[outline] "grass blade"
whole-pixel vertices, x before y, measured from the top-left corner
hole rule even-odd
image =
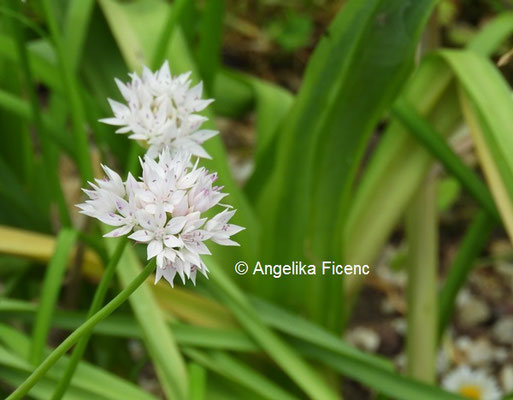
[[[402,212],[423,180],[431,163],[431,159],[423,146],[416,144],[406,131],[393,121],[388,127],[360,182],[352,203],[344,233],[344,243],[347,262],[366,263],[370,265],[374,263],[383,245],[402,216]],[[434,57],[428,57],[423,60],[415,74],[410,80],[401,96],[430,121],[436,130],[446,137],[460,124],[460,108],[459,101],[451,84],[454,77],[442,59]],[[498,44],[504,41],[513,31],[513,14],[507,13],[489,23],[473,38],[468,47],[478,53],[487,56],[495,51]],[[362,283],[362,279],[350,277],[346,282],[346,304],[350,308]]]
[[[84,184],[93,179],[93,174],[89,152],[89,148],[87,134],[85,130],[85,116],[79,91],[68,59],[65,53],[65,49],[62,40],[61,34],[54,11],[51,0],[43,0],[42,3],[45,15],[50,31],[53,43],[54,43],[59,62],[58,63],[64,84],[65,91],[70,105],[71,116],[73,121],[73,130],[76,142],[78,166],[81,173],[82,180]]]
[[[190,396],[190,400],[204,400],[206,393],[206,381],[207,377],[205,369],[199,365],[195,363],[189,363],[188,368],[189,374],[190,380],[189,378],[190,384],[189,390]]]
[[[450,267],[448,275],[442,288],[439,294],[439,308],[438,335],[440,339],[451,318],[454,308],[456,298],[459,291],[466,281],[477,257],[483,249],[489,238],[491,232],[495,224],[488,214],[481,210],[474,218],[470,227],[465,235],[461,244],[457,255]]]
[[[327,385],[317,373],[297,355],[297,353],[293,350],[266,326],[251,306],[241,291],[229,281],[220,268],[214,262],[209,262],[208,266],[212,273],[211,278],[226,306],[230,309],[247,332],[264,350],[290,377],[299,387],[313,399],[331,399],[340,398]]]
[[[39,262],[48,263],[55,251],[56,245],[56,240],[54,236],[39,233],[0,225],[0,254],[5,254],[34,260]],[[99,281],[103,271],[101,260],[98,255],[89,249],[86,249],[84,256],[83,273],[88,279]],[[25,245],[28,243],[32,244],[29,246]]]
[[[212,352],[206,353],[198,351],[194,349],[186,349],[185,353],[196,362],[211,370],[240,384],[254,392],[264,399],[274,400],[275,399],[292,400],[297,398],[284,390],[261,374],[251,368],[246,364],[239,361],[235,358],[221,352]]]
[[[30,360],[33,364],[38,365],[42,360],[44,355],[44,351],[53,313],[55,308],[59,292],[59,288],[61,287],[69,256],[75,243],[77,236],[77,231],[64,228],[60,231],[54,253],[47,269],[41,291],[40,304],[33,329],[33,337]]]
[[[468,51],[446,51],[439,53],[454,72],[462,89],[460,92],[465,118],[470,128],[480,162],[509,236],[513,241],[513,161],[508,153],[513,147],[513,138],[507,132],[513,121],[513,115],[510,111],[513,107],[513,102],[509,87],[496,68],[485,58],[475,53]]]
[[[257,208],[263,220],[263,248],[266,252],[264,260],[272,264],[287,262],[298,257],[315,261],[332,259],[341,260],[341,231],[346,219],[350,189],[366,143],[375,125],[397,93],[413,65],[413,57],[417,39],[435,2],[429,0],[416,2],[406,9],[404,1],[350,1],[346,2],[320,42],[310,60],[301,89],[289,113],[280,126],[280,137],[274,159],[262,161],[262,168],[272,170],[264,187],[258,191]],[[307,290],[313,294],[308,302],[309,314],[315,320],[338,331],[342,320],[340,279],[309,279],[307,289],[305,280],[297,280],[275,292],[277,297],[294,299],[293,293]],[[384,47],[388,47],[386,58],[381,55]],[[386,18],[387,23],[375,24],[381,18]],[[401,34],[405,28],[410,34]],[[271,292],[274,283],[270,280]],[[260,166],[256,165],[256,175]]]
[[[14,26],[15,36],[20,64],[24,79],[25,92],[27,92],[31,108],[31,114],[35,129],[37,135],[41,144],[44,162],[45,175],[47,176],[47,183],[51,188],[51,192],[58,206],[61,223],[65,226],[71,226],[71,221],[60,183],[58,173],[57,159],[58,159],[55,149],[47,138],[46,132],[44,129],[43,122],[40,110],[41,107],[34,89],[34,83],[24,39],[23,32],[20,27]],[[11,0],[11,5],[15,10],[19,2],[15,0]],[[31,156],[34,157],[33,150]]]
[[[443,140],[442,135],[436,132],[430,124],[416,112],[414,108],[403,100],[399,100],[393,107],[393,113],[397,118],[408,130],[411,133],[442,163],[449,172],[453,174],[488,213],[498,221],[501,221],[493,199],[487,187],[460,159]]]
[[[64,150],[71,158],[76,158],[73,149],[72,141],[66,136],[63,133],[46,114],[42,114],[42,122],[43,130],[47,135],[48,139],[55,143],[60,148]],[[0,107],[22,118],[33,121],[33,115],[31,111],[30,104],[16,96],[10,93],[0,90]]]
[[[211,93],[215,79],[221,63],[221,52],[224,12],[225,10],[225,0],[206,0],[205,7],[203,11],[199,34],[199,43],[196,53],[196,57],[200,74],[204,81],[208,92]]]
[[[177,346],[171,331],[164,320],[164,316],[156,302],[149,283],[145,283],[138,291],[131,296],[129,300],[137,320],[143,332],[144,342],[156,368],[157,375],[165,393],[169,398],[183,399],[187,398],[188,381],[185,363]],[[122,287],[128,288],[133,280],[140,274],[140,264],[133,249],[126,249],[120,261],[120,267],[116,270]],[[109,238],[105,242],[110,252],[114,251],[116,241]]]
[[[322,39],[310,61],[303,84],[290,113],[283,122],[275,168],[267,189],[261,191],[262,199],[259,203],[261,213],[271,231],[265,237],[283,239],[266,243],[265,248],[270,250],[269,257],[276,261],[290,259],[304,253],[303,244],[308,222],[305,216],[310,214],[311,201],[309,195],[313,188],[320,193],[325,183],[320,183],[314,188],[314,178],[322,180],[330,178],[330,189],[323,194],[325,200],[334,197],[325,208],[329,216],[329,227],[325,227],[325,215],[317,215],[321,210],[314,210],[312,236],[320,236],[313,245],[315,257],[319,255],[318,249],[326,236],[330,236],[329,246],[333,245],[332,222],[340,201],[340,193],[331,193],[346,186],[345,178],[341,181],[339,163],[344,163],[344,176],[352,168],[347,168],[347,158],[339,151],[352,152],[363,147],[364,141],[386,104],[384,90],[391,98],[399,86],[390,78],[392,73],[397,74],[397,80],[404,80],[404,76],[410,68],[416,39],[433,5],[431,1],[415,2],[415,7],[408,9],[408,16],[400,22],[392,17],[404,8],[404,2],[395,1],[382,3],[377,1],[366,2],[348,1],[341,10],[329,28],[329,33]],[[360,94],[364,89],[355,84],[367,85],[370,81],[362,77],[367,73],[373,73],[372,84],[365,87],[373,93],[380,93],[380,97],[368,96],[368,100],[359,104],[365,112],[366,118],[357,118],[358,112],[353,112],[355,96],[349,94],[349,90],[357,90]],[[375,61],[379,57],[374,53],[383,48],[381,41],[395,42],[393,61],[390,65],[371,63],[367,57]],[[318,154],[332,147],[338,154],[332,172],[323,167],[318,170],[314,167]],[[398,36],[396,24],[411,24],[412,35],[407,38]],[[371,29],[379,15],[386,15],[391,18],[379,29]],[[367,121],[365,126],[348,126],[361,120]],[[331,162],[331,152],[321,164]],[[342,128],[349,134],[339,135]],[[344,106],[351,99],[352,107]],[[386,78],[386,83],[379,87],[383,82],[380,77]],[[339,142],[348,140],[347,147]],[[298,155],[301,155],[301,163],[296,162]],[[334,173],[338,174],[335,180],[331,179]],[[322,232],[318,229],[321,225],[325,228]],[[352,114],[351,119],[344,110]],[[296,199],[292,204],[290,198]],[[317,143],[324,143],[322,147]]]
[[[182,15],[185,11],[188,0],[177,0],[169,10],[167,20],[164,27],[161,32],[154,53],[151,64],[154,69],[160,67],[165,60],[167,50],[172,38],[173,32],[175,28],[181,19]]]
[[[335,370],[345,375],[350,376],[367,386],[375,389],[391,398],[401,400],[431,400],[435,399],[440,400],[463,400],[463,398],[455,394],[447,392],[435,386],[430,385],[404,377],[394,371],[378,369],[363,362],[345,363],[343,359],[339,358],[334,354],[322,349],[313,348],[305,349],[305,350],[314,360],[318,360],[330,366]]]
[[[87,315],[87,320],[95,313],[100,310],[103,303],[109,287],[114,276],[116,268],[125,248],[128,238],[124,238],[119,240],[116,248],[107,266],[93,298],[90,308]],[[60,400],[65,393],[77,366],[81,359],[88,343],[89,335],[85,335],[78,343],[75,347],[66,369],[60,380],[52,397],[53,400]]]
[[[427,150],[422,146],[396,121],[392,120],[366,168],[363,176],[359,183],[348,217],[344,232],[343,244],[347,262],[372,265],[375,261],[389,236],[400,221],[405,209],[424,180],[433,159]],[[460,123],[459,101],[454,88],[450,86],[452,75],[441,60],[430,58],[424,60],[408,84],[402,96],[415,107],[420,114],[426,116],[438,132],[445,137],[449,136]],[[345,280],[346,298],[345,303],[348,310],[352,307],[363,281],[363,277],[349,276]]]
[[[87,34],[87,30],[94,7],[95,3],[94,0],[74,0],[68,1],[63,30],[63,46],[66,51],[66,56],[69,61],[69,67],[71,71],[76,71],[77,67],[79,64]]]
[[[94,398],[101,396],[112,400],[127,399],[154,400],[154,397],[145,392],[132,383],[125,380],[88,363],[82,361],[78,367],[70,388],[66,396],[76,390],[82,390],[88,392],[87,398]],[[30,373],[33,367],[26,361],[30,348],[30,339],[15,329],[5,325],[0,325],[0,339],[8,349],[10,360],[2,360],[0,362],[6,366],[19,367],[26,374]],[[59,380],[68,360],[67,356],[63,356],[49,371],[47,375],[48,380],[54,381],[52,391]],[[49,391],[44,400],[49,399],[52,392]],[[41,381],[33,388],[35,389],[39,388]],[[46,349],[46,354],[50,353],[50,349]],[[22,379],[18,384],[22,383]]]
[[[6,400],[14,400],[21,399],[46,373],[81,337],[91,331],[96,324],[107,317],[129,298],[145,281],[148,276],[154,271],[155,266],[155,262],[151,260],[144,269],[129,285],[104,307],[85,322],[63,341],[31,374],[12,394],[8,396]]]

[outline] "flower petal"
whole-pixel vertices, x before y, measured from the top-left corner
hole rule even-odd
[[[164,243],[166,247],[171,248],[178,247],[182,247],[184,244],[182,240],[177,237],[173,235],[168,235],[164,237]]]
[[[113,230],[110,232],[104,235],[104,237],[117,237],[125,235],[125,234],[129,233],[132,228],[130,225],[125,225]]]
[[[155,239],[150,242],[149,243],[147,249],[147,259],[150,259],[154,257],[158,254],[163,251],[163,245],[162,241],[158,239]]]
[[[129,237],[130,238],[138,242],[145,243],[146,243],[152,240],[154,236],[152,232],[148,230],[142,229],[140,229],[131,234]]]
[[[178,216],[169,220],[169,221],[166,226],[165,230],[167,234],[173,235],[178,233],[182,230],[184,226],[188,219],[184,216]]]

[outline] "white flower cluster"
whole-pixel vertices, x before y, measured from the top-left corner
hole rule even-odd
[[[202,100],[202,82],[191,88],[190,72],[173,77],[170,72],[167,60],[158,71],[153,73],[145,66],[141,78],[135,73],[130,74],[131,82],[124,83],[117,79],[115,81],[123,97],[127,101],[126,105],[111,99],[108,100],[115,117],[102,119],[101,122],[121,127],[115,133],[131,133],[129,138],[142,141],[148,146],[147,155],[152,158],[156,158],[159,153],[167,147],[173,152],[187,151],[198,157],[211,158],[201,145],[205,141],[219,132],[212,130],[198,129],[208,119],[196,113],[206,108],[213,100]]]
[[[205,118],[193,113],[204,109],[211,101],[201,99],[201,84],[190,89],[189,73],[171,78],[167,61],[160,70],[154,74],[145,67],[142,78],[133,73],[131,85],[116,81],[129,106],[111,101],[115,117],[103,121],[111,124],[123,126],[117,132],[124,133],[132,130],[131,138],[145,140],[149,145],[148,153],[141,159],[142,177],[137,180],[130,172],[125,182],[116,172],[103,165],[106,177],[90,183],[92,189],[83,189],[89,199],[78,205],[80,212],[116,228],[104,236],[115,237],[130,234],[129,238],[147,245],[147,259],[156,258],[157,269],[155,283],[163,277],[173,286],[174,277],[177,273],[185,284],[186,277],[195,282],[197,270],[207,277],[208,270],[200,255],[211,254],[204,242],[209,240],[218,244],[230,246],[239,245],[229,238],[245,228],[228,223],[236,211],[219,203],[227,194],[222,192],[222,187],[214,185],[218,175],[198,166],[199,157],[209,157],[200,144],[217,131],[196,131]],[[224,206],[224,210],[209,219],[203,214],[216,205]],[[194,155],[197,161],[192,163]]]

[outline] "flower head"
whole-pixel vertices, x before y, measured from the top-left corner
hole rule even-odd
[[[202,146],[203,142],[217,134],[215,130],[199,130],[200,126],[208,119],[197,114],[208,106],[213,100],[202,100],[202,82],[191,88],[190,72],[172,77],[167,60],[159,70],[154,73],[145,66],[141,77],[135,73],[130,74],[131,81],[125,84],[116,78],[115,82],[127,104],[108,99],[115,117],[102,119],[101,122],[121,127],[115,132],[120,133],[131,133],[129,138],[144,141],[148,146],[147,156],[155,159],[166,147],[172,152],[186,151],[198,157],[211,158]]]
[[[124,183],[117,173],[104,166],[108,178],[90,183],[92,190],[84,190],[90,199],[78,205],[82,212],[116,228],[104,236],[118,236],[130,234],[130,238],[138,242],[147,244],[147,259],[156,257],[157,265],[156,282],[163,277],[172,284],[177,273],[184,282],[186,277],[195,282],[197,270],[207,277],[207,268],[200,256],[211,253],[205,243],[209,240],[222,245],[239,245],[229,238],[244,228],[228,223],[236,210],[229,210],[229,206],[210,219],[201,215],[217,205],[228,194],[221,192],[222,187],[214,185],[217,175],[196,164],[192,165],[190,159],[192,155],[185,153],[172,154],[164,150],[155,161],[147,156],[141,161],[142,169],[142,179],[136,180],[131,174]]]
[[[472,370],[466,366],[461,366],[449,373],[444,379],[442,383],[443,387],[450,391],[470,399],[483,400],[497,400],[501,398],[501,393],[494,379],[483,371],[477,370]]]

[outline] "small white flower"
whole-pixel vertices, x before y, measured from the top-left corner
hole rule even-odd
[[[226,209],[215,216],[207,222],[206,226],[206,230],[212,234],[211,240],[217,244],[229,246],[238,245],[237,243],[229,239],[229,237],[241,231],[243,228],[239,226],[231,224],[228,224],[228,222],[234,214],[235,210],[228,211],[228,209]]]
[[[127,104],[108,99],[115,117],[101,119],[102,122],[112,125],[119,126],[117,133],[130,133],[131,139],[144,141],[148,145],[147,155],[152,158],[156,158],[166,147],[173,153],[184,151],[198,157],[211,158],[201,145],[219,132],[212,130],[199,130],[200,126],[208,119],[196,113],[206,108],[213,100],[205,100],[201,99],[203,87],[201,82],[195,86],[191,88],[190,72],[173,77],[170,72],[167,60],[159,70],[153,73],[145,66],[141,77],[134,73],[130,74],[131,82],[123,83],[119,79],[114,80]]]
[[[91,198],[84,203],[77,205],[81,210],[81,213],[99,219],[104,224],[119,227],[104,236],[113,237],[125,235],[133,229],[137,222],[135,216],[136,206],[133,199],[125,200],[127,189],[118,174],[107,167],[102,165],[103,168],[108,178],[103,180],[95,179],[96,184],[89,182],[93,190],[82,189]],[[130,174],[127,181],[131,191],[135,181]]]
[[[104,236],[119,236],[129,234],[130,238],[138,242],[147,244],[147,259],[156,258],[156,282],[163,277],[172,285],[174,277],[177,273],[184,282],[187,277],[195,283],[197,270],[207,277],[208,269],[201,259],[202,255],[211,254],[204,242],[209,240],[222,245],[239,245],[229,238],[245,228],[227,223],[236,211],[226,208],[210,219],[201,215],[217,205],[227,194],[221,192],[221,187],[213,185],[217,178],[215,173],[210,173],[204,168],[190,162],[191,155],[183,153],[172,154],[164,150],[155,161],[147,156],[141,161],[142,169],[142,177],[139,181],[129,174],[126,183],[113,171],[104,166],[108,179],[98,180],[91,184],[93,190],[83,190],[90,197],[86,202],[78,205],[82,212],[116,228]]]
[[[442,384],[443,387],[448,390],[470,399],[483,400],[497,400],[501,398],[501,393],[495,380],[482,370],[472,370],[466,366],[461,366],[452,371],[443,379]]]
[[[155,214],[151,214],[144,210],[138,210],[137,215],[138,224],[142,229],[137,230],[128,237],[142,243],[148,243],[147,252],[147,260],[157,256],[157,264],[163,266],[165,256],[173,262],[176,254],[173,248],[183,246],[183,242],[175,235],[179,233],[184,226],[186,221],[185,217],[175,217],[168,220],[166,212],[160,207]]]

